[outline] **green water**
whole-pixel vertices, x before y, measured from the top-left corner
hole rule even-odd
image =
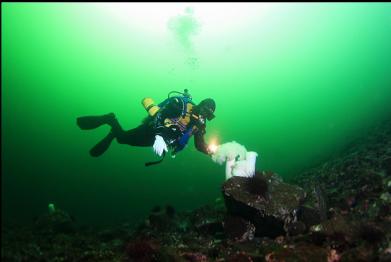
[[[114,112],[125,129],[136,127],[146,114],[140,103],[142,98],[149,96],[158,101],[165,99],[169,91],[188,88],[196,103],[210,96],[216,100],[216,118],[208,124],[206,141],[217,138],[220,143],[234,140],[259,154],[257,169],[273,170],[286,179],[336,154],[350,142],[363,135],[374,125],[391,115],[391,4],[387,3],[237,4],[140,4],[2,3],[2,217],[9,222],[29,222],[35,216],[47,211],[47,205],[51,202],[72,214],[82,223],[111,223],[126,220],[136,221],[144,217],[153,206],[170,204],[179,210],[191,209],[214,201],[220,194],[220,187],[225,178],[224,167],[214,163],[206,156],[196,151],[191,140],[188,147],[174,159],[166,158],[162,164],[146,168],[143,163],[156,159],[151,148],[140,148],[114,143],[102,157],[92,159],[88,150],[110,130],[108,126],[89,131],[81,130],[76,126],[76,116]]]

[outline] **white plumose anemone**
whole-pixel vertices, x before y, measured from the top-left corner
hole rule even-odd
[[[255,173],[255,169],[256,159],[258,155],[255,151],[247,151],[245,147],[234,141],[217,146],[216,152],[212,156],[212,160],[217,163],[221,165],[226,161],[226,166],[225,170],[226,176],[226,180],[233,176],[252,177]]]

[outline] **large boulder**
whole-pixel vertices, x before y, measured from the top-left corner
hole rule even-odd
[[[251,178],[235,176],[229,179],[223,184],[222,189],[223,194],[228,214],[242,218],[252,223],[256,227],[255,236],[263,236],[274,237],[288,233],[292,225],[297,225],[300,210],[303,209],[303,203],[306,195],[304,190],[297,186],[284,183],[281,177],[272,172],[258,172]],[[311,225],[319,221],[319,211],[306,207],[306,212],[312,213],[318,220],[307,225],[306,221],[302,221],[303,226],[299,227],[303,231]],[[295,234],[299,233],[296,226],[293,226]]]

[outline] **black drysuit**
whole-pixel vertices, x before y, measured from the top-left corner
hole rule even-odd
[[[159,135],[163,137],[167,145],[175,149],[180,138],[181,138],[182,134],[177,128],[164,126],[163,121],[167,118],[176,118],[181,116],[183,108],[183,101],[179,99],[170,99],[168,103],[163,107],[159,111],[154,117],[149,116],[143,120],[142,124],[135,128],[125,131],[123,129],[116,118],[109,122],[112,128],[110,135],[117,139],[118,143],[122,144],[126,144],[134,146],[153,146],[155,139],[155,135]],[[205,123],[201,124],[195,119],[191,119],[191,120],[187,127],[195,125],[197,127],[193,134],[195,146],[197,150],[205,154],[209,154],[207,144],[205,143],[204,136],[206,132],[206,127]]]

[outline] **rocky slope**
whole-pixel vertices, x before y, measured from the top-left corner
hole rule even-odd
[[[296,177],[294,181],[283,181],[279,175],[269,171],[258,171],[253,178],[234,177],[226,181],[221,187],[222,195],[215,203],[187,212],[177,212],[170,206],[153,208],[147,218],[137,225],[122,224],[103,228],[90,227],[77,225],[65,211],[57,210],[41,215],[32,226],[2,226],[2,261],[270,261],[391,261],[391,121],[375,129],[368,136],[353,144],[340,156],[311,169]]]

